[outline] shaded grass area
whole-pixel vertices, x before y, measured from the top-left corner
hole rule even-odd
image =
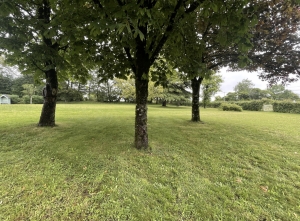
[[[223,112],[216,109],[201,109],[201,118],[205,123],[193,123],[189,121],[191,112],[189,107],[179,107],[165,108],[158,106],[149,106],[148,125],[151,152],[144,152],[133,149],[134,129],[134,105],[82,103],[78,104],[58,104],[56,117],[58,126],[53,128],[36,128],[42,105],[0,105],[1,120],[0,125],[0,220],[300,220],[300,132],[299,127],[300,115],[257,112]]]

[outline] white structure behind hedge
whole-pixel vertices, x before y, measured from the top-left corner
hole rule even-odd
[[[267,104],[263,105],[263,111],[273,111],[273,105],[265,105]]]
[[[9,96],[7,95],[1,95],[0,100],[0,104],[11,104],[11,100]]]

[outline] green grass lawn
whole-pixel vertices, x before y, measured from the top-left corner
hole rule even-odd
[[[134,105],[118,104],[81,103],[77,104],[58,104],[56,116],[57,128],[36,128],[42,105],[0,105],[0,220],[128,220],[255,220],[259,221],[270,220],[300,220],[300,115],[263,112],[223,112],[216,109],[201,109],[201,118],[205,123],[190,123],[191,112],[190,107],[173,107],[149,106],[148,120],[149,143],[153,151],[149,152],[139,151],[133,148],[134,130]]]

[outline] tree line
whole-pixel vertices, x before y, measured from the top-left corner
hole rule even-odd
[[[265,89],[256,88],[255,89],[254,84],[251,80],[247,79],[245,79],[240,82],[234,87],[234,92],[230,92],[225,95],[224,97],[218,96],[214,97],[216,101],[228,101],[249,100],[260,100],[264,98],[266,99],[279,100],[289,100],[296,101],[300,100],[300,99],[299,95],[290,90],[286,89],[284,84],[278,84],[270,85]]]
[[[130,75],[127,80],[116,78],[103,82],[102,83],[95,73],[91,72],[91,76],[85,84],[78,81],[70,80],[60,82],[60,83],[57,95],[57,101],[69,102],[76,101],[81,101],[114,102],[122,102],[135,103],[135,85],[134,80]],[[16,75],[17,70],[4,71],[4,65],[0,66],[0,94],[11,95],[12,103],[32,103],[32,98],[34,97],[33,103],[43,103],[43,99],[42,95],[43,85],[35,80],[32,75]],[[179,76],[179,72],[169,77],[164,86],[160,85],[155,85],[155,82],[151,81],[149,82],[148,91],[148,103],[160,104],[163,106],[167,106],[167,104],[182,105],[191,105],[191,86],[189,82],[184,82]],[[219,91],[222,80],[220,75],[212,75],[210,78],[205,80],[202,85],[201,90],[202,99],[208,104],[211,100],[213,95]]]
[[[216,0],[172,0],[168,1],[158,0],[64,0],[1,0],[0,5],[0,53],[4,55],[6,63],[18,66],[22,73],[33,73],[36,78],[44,78],[46,82],[43,90],[44,102],[38,126],[54,126],[56,104],[60,81],[71,79],[75,79],[82,83],[86,83],[90,77],[90,71],[95,70],[103,83],[115,78],[126,79],[131,76],[134,81],[136,110],[135,125],[135,146],[139,149],[148,149],[147,114],[148,90],[151,80],[157,85],[165,85],[172,70],[178,70],[182,79],[190,82],[192,91],[192,121],[200,121],[199,102],[200,84],[220,68],[228,65],[233,69],[262,70],[260,77],[273,83],[278,81],[289,82],[299,77],[298,67],[300,61],[297,46],[299,42],[297,31],[299,20],[298,0],[286,1],[281,0],[271,1],[230,0],[226,1]]]

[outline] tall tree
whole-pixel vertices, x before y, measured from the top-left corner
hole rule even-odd
[[[39,0],[25,1],[27,0],[4,0],[0,2],[0,53],[5,54],[5,58],[7,62],[13,65],[18,65],[21,72],[25,74],[27,73],[34,74],[37,79],[43,78],[46,79],[46,85],[43,91],[44,98],[44,102],[38,126],[55,126],[55,116],[56,102],[58,87],[58,78],[57,71],[72,67],[77,64],[81,64],[77,59],[79,54],[73,53],[72,58],[73,63],[71,66],[63,56],[68,54],[66,50],[72,46],[67,38],[71,37],[67,33],[67,25],[61,26],[66,21],[70,22],[73,20],[62,19],[66,14],[61,1]],[[80,75],[85,72],[83,67]],[[62,27],[66,28],[63,31]]]
[[[225,65],[229,65],[235,69],[247,69],[252,71],[264,69],[260,77],[273,83],[279,80],[286,81],[292,81],[299,76],[298,66],[300,61],[298,45],[300,39],[296,32],[299,21],[299,11],[295,4],[300,1],[259,1],[227,1],[220,4],[216,1],[210,2],[211,6],[209,11],[204,10],[197,14],[196,24],[198,24],[196,31],[198,39],[192,36],[193,31],[182,33],[191,45],[190,56],[185,49],[181,57],[186,57],[190,58],[185,69],[192,81],[193,90],[192,121],[200,121],[198,99],[198,90],[204,76],[209,75],[209,70],[216,70]],[[184,60],[179,60],[179,65],[182,65]],[[293,78],[289,73],[291,73],[297,77]],[[199,43],[202,47],[196,47]],[[198,76],[194,70],[198,70]],[[185,43],[183,49],[187,48]]]
[[[124,76],[130,67],[134,75],[136,91],[135,128],[135,147],[138,149],[148,149],[147,110],[148,85],[150,76],[149,73],[150,68],[159,55],[170,36],[174,35],[177,25],[179,25],[181,20],[185,19],[206,0],[185,0],[167,1],[155,0],[133,1],[124,1],[120,0],[114,1],[105,1],[93,0],[93,3],[83,0],[78,2],[82,4],[76,9],[81,10],[86,10],[86,14],[91,15],[83,22],[89,26],[81,26],[89,29],[98,45],[103,48],[106,43],[107,54],[105,50],[101,50],[102,55],[100,57],[102,64],[106,61],[103,68],[113,67],[114,73],[111,73],[111,79],[115,75]],[[110,34],[104,44],[103,37],[103,30],[111,30]],[[111,60],[107,60],[106,54]]]
[[[249,42],[251,37],[250,29],[256,22],[254,15],[253,17],[254,8],[250,6],[249,1],[216,1],[205,1],[205,7],[201,7],[194,15],[193,20],[185,21],[183,26],[178,30],[181,34],[181,38],[174,37],[169,43],[171,46],[167,52],[169,60],[174,61],[175,65],[180,71],[184,73],[187,78],[191,80],[192,90],[192,121],[196,122],[200,121],[199,96],[200,88],[203,79],[207,78],[215,71],[231,62],[238,62],[243,63],[245,59],[245,53],[250,49],[251,45]],[[234,53],[239,53],[239,56],[232,59],[230,55],[234,49]],[[182,50],[174,50],[174,45]]]

